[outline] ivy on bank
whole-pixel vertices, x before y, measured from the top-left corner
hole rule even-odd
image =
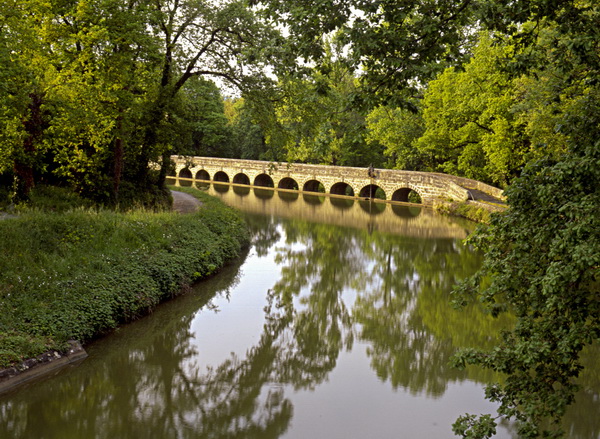
[[[112,330],[120,323],[130,321],[147,313],[160,302],[180,293],[193,282],[214,273],[230,259],[236,257],[248,240],[247,230],[241,218],[231,209],[204,194],[200,194],[204,207],[194,214],[154,213],[143,211],[120,213],[79,209],[64,213],[29,212],[16,218],[0,221],[0,368],[52,349],[64,349],[68,340],[75,339],[84,342]]]

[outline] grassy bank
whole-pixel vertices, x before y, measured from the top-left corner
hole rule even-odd
[[[185,215],[139,211],[119,213],[81,208],[61,213],[29,210],[22,211],[17,218],[0,220],[0,368],[51,349],[63,350],[69,338],[84,342],[113,329],[120,323],[129,321],[145,314],[160,302],[179,293],[193,282],[213,273],[238,254],[248,239],[245,225],[236,213],[215,199],[198,192],[204,207],[197,213]]]

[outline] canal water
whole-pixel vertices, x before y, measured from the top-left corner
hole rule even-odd
[[[207,190],[245,213],[252,235],[252,245],[245,254],[212,278],[197,284],[193,291],[159,307],[152,315],[126,326],[87,347],[90,356],[80,364],[0,398],[0,438],[95,438],[100,439],[165,438],[452,438],[451,425],[461,413],[494,413],[495,406],[484,399],[484,384],[499,378],[478,369],[459,371],[447,365],[458,346],[490,346],[496,332],[509,321],[490,319],[474,306],[456,312],[448,303],[452,284],[477,270],[482,256],[461,243],[473,226],[420,208],[217,185]],[[564,423],[570,438],[600,439],[598,371],[592,366],[583,378],[584,389]],[[496,438],[514,438],[512,425],[501,424]]]

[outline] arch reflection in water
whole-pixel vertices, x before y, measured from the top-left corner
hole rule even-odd
[[[230,187],[230,185],[229,184],[225,184],[213,183],[213,186],[214,190],[220,193],[226,193],[229,191]]]
[[[320,205],[324,203],[326,198],[326,197],[322,196],[305,193],[303,193],[303,200],[306,204],[313,205]]]
[[[281,200],[287,203],[293,202],[299,199],[299,193],[297,192],[292,192],[278,191],[278,195]]]
[[[422,212],[422,208],[413,206],[398,205],[392,204],[392,210],[398,217],[405,218],[413,218],[417,216]]]
[[[268,200],[274,197],[274,191],[269,189],[263,189],[255,187],[253,192],[254,192],[255,197],[262,200]]]
[[[157,309],[153,315],[129,325],[89,348],[90,358],[73,371],[0,400],[0,438],[64,437],[66,424],[72,437],[104,439],[235,437],[258,438],[313,437],[317,427],[322,437],[397,437],[400,430],[410,437],[451,437],[450,425],[456,414],[475,411],[494,412],[483,399],[481,384],[491,377],[472,371],[460,371],[450,368],[447,362],[458,346],[486,346],[499,323],[473,306],[460,313],[448,306],[449,292],[457,281],[477,269],[481,256],[451,237],[419,237],[375,232],[321,223],[248,214],[254,248],[241,269],[239,260],[216,276],[197,285],[194,291]],[[600,412],[598,392],[583,399],[579,412],[589,415],[566,421],[571,438],[586,439],[598,437],[598,421],[588,414]],[[376,221],[388,215],[398,224],[422,222],[426,214],[406,220],[388,210],[370,219]],[[339,210],[327,202],[315,207],[351,217],[348,210]],[[283,203],[275,197],[255,202],[271,207]],[[505,428],[500,426],[498,439],[512,437]],[[230,190],[222,196],[230,199],[243,199]],[[333,394],[339,417],[331,410]],[[584,387],[598,389],[597,383],[587,382]],[[245,204],[254,199],[251,194],[243,198]],[[355,204],[354,209],[365,217],[365,212]],[[456,394],[467,388],[477,392]],[[417,410],[397,409],[418,406]]]
[[[361,208],[367,213],[373,215],[378,215],[382,213],[386,210],[387,205],[383,203],[377,203],[370,200],[359,200],[359,204]]]
[[[233,190],[235,194],[242,196],[245,196],[249,194],[251,189],[249,186],[233,186]]]
[[[342,210],[351,209],[354,205],[355,201],[354,199],[342,198],[332,197],[330,198],[329,199],[331,204],[337,208],[341,209]]]
[[[267,212],[286,218],[299,219],[310,221],[395,233],[411,236],[428,237],[449,237],[462,239],[466,237],[468,228],[468,222],[457,218],[452,218],[436,215],[432,210],[411,206],[388,206],[384,203],[380,203],[322,196],[303,193],[301,197],[296,193],[278,192],[278,196],[274,197],[273,190],[254,188],[253,192],[242,198],[233,193],[224,194],[217,192],[212,189],[208,192],[220,197],[225,203],[245,212],[261,214]],[[398,207],[404,207],[410,210],[403,210]],[[407,211],[412,214],[406,216]]]

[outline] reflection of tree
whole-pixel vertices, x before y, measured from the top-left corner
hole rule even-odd
[[[463,339],[465,334],[481,333],[471,320],[462,318],[460,326],[452,328],[445,327],[445,332],[435,331],[448,321],[448,314],[454,312],[449,306],[448,293],[457,280],[473,272],[477,267],[479,256],[455,241],[447,239],[423,240],[376,234],[365,248],[365,252],[373,259],[372,270],[367,278],[372,280],[358,299],[353,310],[356,322],[362,325],[360,337],[370,342],[367,352],[371,358],[372,366],[381,379],[389,380],[394,387],[404,387],[415,393],[423,391],[432,396],[438,396],[444,393],[448,382],[465,378],[466,374],[450,367],[449,362],[456,349],[456,336]]]
[[[280,233],[278,229],[278,223],[269,217],[265,217],[261,215],[254,215],[246,214],[246,222],[250,232],[252,244],[255,249],[258,256],[263,256],[267,254],[269,250],[281,237]]]
[[[596,415],[600,412],[600,370],[597,366],[600,358],[600,344],[593,344],[586,347],[582,352],[581,361],[584,368],[577,379],[577,383],[581,389],[575,396],[576,403],[568,407],[567,414],[563,419],[563,428],[570,439],[600,438],[600,416]]]
[[[117,332],[112,343],[123,343],[131,348],[104,352],[102,357],[85,362],[68,377],[44,382],[29,390],[36,393],[34,397],[24,390],[5,403],[0,402],[0,437],[22,438],[41,437],[40,432],[60,432],[60,437],[124,438],[129,437],[230,438],[277,438],[288,428],[292,413],[291,403],[285,399],[281,388],[262,390],[272,378],[276,349],[270,336],[264,333],[259,343],[248,351],[246,358],[242,359],[233,356],[219,366],[202,373],[195,362],[198,353],[191,343],[190,323],[194,317],[194,312],[207,302],[208,296],[191,294],[166,305],[155,313],[168,312],[168,318],[146,319],[129,328],[127,337],[121,340]],[[202,288],[221,287],[226,276],[228,288],[234,281],[239,265],[227,268],[219,277],[204,284]],[[51,437],[58,437],[58,433],[43,433]]]
[[[457,346],[484,345],[497,325],[474,308],[459,312],[450,309],[448,295],[453,283],[476,269],[480,257],[451,239],[424,240],[295,221],[280,222],[266,217],[252,217],[249,221],[257,254],[264,255],[278,243],[276,262],[281,265],[281,277],[268,292],[264,327],[257,343],[242,356],[234,355],[207,370],[200,369],[190,326],[198,309],[206,307],[215,291],[225,295],[235,283],[240,264],[228,267],[217,276],[201,284],[204,294],[188,294],[160,307],[151,318],[138,321],[121,333],[117,332],[107,349],[69,373],[68,377],[44,382],[0,402],[0,437],[20,438],[39,437],[71,437],[120,438],[145,437],[214,438],[278,438],[289,428],[293,413],[292,403],[284,393],[286,386],[310,390],[323,382],[334,368],[342,349],[352,349],[355,333],[368,344],[367,351],[376,374],[393,385],[433,396],[442,395],[449,381],[465,379],[467,375],[447,365]],[[598,420],[590,421],[589,414],[599,412],[600,400],[590,389],[598,389],[597,368],[587,367],[581,384],[587,390],[578,397],[578,406],[565,427],[575,439],[599,436]],[[348,302],[349,291],[357,292],[354,304]],[[471,379],[484,380],[489,377],[469,374]],[[592,363],[598,352],[590,354]]]
[[[311,387],[323,381],[328,373],[334,368],[340,351],[345,347],[350,349],[352,345],[351,318],[341,293],[351,282],[354,274],[359,274],[363,262],[352,237],[345,229],[324,225],[318,225],[301,222],[286,222],[285,227],[288,246],[279,250],[275,261],[285,265],[282,269],[282,276],[270,293],[277,301],[278,312],[292,324],[283,338],[282,353],[282,381],[293,384],[296,388]]]

